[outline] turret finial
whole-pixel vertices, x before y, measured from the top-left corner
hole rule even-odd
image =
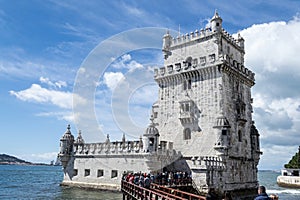
[[[67,125],[67,129],[65,133],[66,134],[71,134],[70,128],[71,130],[70,124]]]

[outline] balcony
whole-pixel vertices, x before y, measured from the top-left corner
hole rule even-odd
[[[194,122],[196,119],[194,113],[190,112],[180,112],[179,117],[180,120],[182,124],[194,123]]]

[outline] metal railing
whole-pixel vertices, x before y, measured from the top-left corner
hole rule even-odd
[[[152,183],[148,189],[134,184],[123,180],[121,184],[121,189],[123,193],[124,200],[127,195],[127,199],[131,199],[150,200],[203,200],[207,199],[205,197],[190,193],[186,192],[176,189]]]

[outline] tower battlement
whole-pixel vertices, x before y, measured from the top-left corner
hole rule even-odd
[[[174,37],[170,35],[170,39],[168,48],[172,49],[179,45],[188,45],[188,43],[192,43],[193,41],[202,42],[200,41],[205,41],[210,39],[216,35],[220,34],[230,42],[242,51],[244,51],[244,45],[242,41],[243,38],[240,36],[237,38],[235,38],[223,28],[221,32],[212,31],[211,28],[206,28],[204,29],[196,30],[193,32],[182,34],[181,34],[176,37]],[[167,34],[166,34],[165,37],[169,35]]]
[[[222,20],[216,11],[210,22],[210,27],[174,37],[168,32],[163,37],[163,46],[162,50],[164,54],[164,66],[154,70],[154,77],[157,82],[163,81],[178,75],[186,75],[191,78],[195,73],[206,74],[211,70],[207,68],[217,67],[219,70],[223,70],[238,77],[245,82],[252,86],[255,81],[254,74],[251,70],[244,66],[244,40],[239,33],[235,39],[234,37],[222,28]]]

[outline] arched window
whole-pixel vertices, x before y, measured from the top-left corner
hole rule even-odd
[[[188,140],[191,139],[191,130],[189,128],[185,128],[187,129],[184,129],[184,140]]]

